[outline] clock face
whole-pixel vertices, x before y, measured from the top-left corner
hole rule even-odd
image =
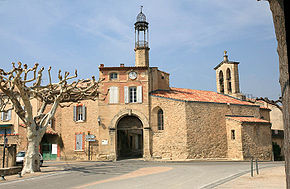
[[[132,80],[137,78],[137,73],[135,71],[131,71],[129,74],[129,78],[132,79]]]

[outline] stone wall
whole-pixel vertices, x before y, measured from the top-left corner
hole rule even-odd
[[[242,126],[242,134],[243,152],[244,160],[249,160],[252,156],[254,159],[263,160],[272,160],[272,148],[271,129],[271,125],[270,123],[266,124],[258,123],[243,123]]]
[[[152,132],[152,154],[153,158],[158,158],[176,160],[183,160],[187,158],[188,154],[186,144],[187,138],[186,133],[186,121],[185,102],[178,101],[165,99],[152,96],[151,116],[152,118],[150,123],[152,127],[151,126]],[[164,130],[158,130],[157,125],[157,116],[153,114],[157,114],[156,108],[160,108],[163,110],[164,122]]]
[[[227,137],[227,142],[228,146],[227,151],[227,157],[228,159],[237,160],[243,160],[243,154],[242,135],[242,127],[241,123],[230,119],[231,118],[226,118]],[[233,132],[234,130],[234,134]]]
[[[254,116],[260,118],[259,107],[253,106],[249,106],[229,104],[208,103],[194,102],[188,102],[186,105],[187,131],[187,136],[188,140],[187,142],[189,155],[189,159],[220,158],[227,158],[227,139],[226,124],[225,115],[245,115]]]
[[[5,168],[15,166],[16,164],[16,145],[14,144],[10,144],[6,146],[5,153],[5,159],[4,166]],[[3,167],[3,144],[0,144],[0,167],[3,168],[2,165]]]
[[[73,106],[77,105],[76,103],[66,108],[59,109],[58,111],[61,111],[61,132],[60,136],[63,144],[63,148],[61,150],[61,159],[73,159],[88,160],[88,142],[84,142],[83,149],[79,151],[75,150],[75,144],[76,140],[75,138],[76,134],[80,134],[87,135],[89,131],[90,134],[98,136],[99,134],[99,126],[97,121],[98,113],[98,106],[97,102],[93,101],[82,101],[81,104],[86,106],[86,121],[79,121],[75,122],[73,119]],[[98,153],[98,148],[94,145],[93,153]],[[93,160],[96,160],[96,156],[94,156]]]

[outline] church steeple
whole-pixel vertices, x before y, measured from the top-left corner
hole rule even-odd
[[[216,71],[216,78],[217,92],[220,93],[233,96],[238,98],[242,98],[242,94],[240,92],[239,79],[239,75],[238,66],[239,62],[229,61],[227,53],[227,51],[224,51],[223,61],[214,68]]]
[[[142,5],[141,8],[139,15],[138,13],[137,18],[135,25],[135,66],[138,67],[148,67],[149,65],[149,45],[148,41],[149,37],[148,26],[149,25],[147,21],[146,23],[146,16],[145,16],[142,11],[143,7]]]

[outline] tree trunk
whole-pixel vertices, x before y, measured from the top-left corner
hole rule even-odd
[[[288,7],[286,6],[288,0],[269,0],[270,8],[272,12],[274,25],[275,29],[276,38],[278,43],[277,51],[279,56],[279,62],[280,80],[279,78],[281,89],[283,109],[284,133],[284,144],[285,164],[286,180],[287,188],[290,189],[290,119],[289,112],[290,114],[289,106],[290,98],[289,100],[290,95],[289,86],[289,76],[288,51],[287,42],[289,39],[289,31],[287,34],[286,25],[287,21],[284,7]]]
[[[21,173],[23,175],[27,173],[41,172],[40,171],[40,162],[39,149],[39,145],[43,135],[42,133],[36,134],[37,131],[36,130],[31,130],[28,126],[27,130],[29,131],[27,133],[28,145],[23,164],[24,166]],[[34,131],[34,133],[32,132]]]

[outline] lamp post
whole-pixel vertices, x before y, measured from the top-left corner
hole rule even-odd
[[[6,134],[6,129],[5,127],[4,134],[4,139],[3,152],[3,161],[2,168],[4,168],[5,164],[5,150],[7,141]]]

